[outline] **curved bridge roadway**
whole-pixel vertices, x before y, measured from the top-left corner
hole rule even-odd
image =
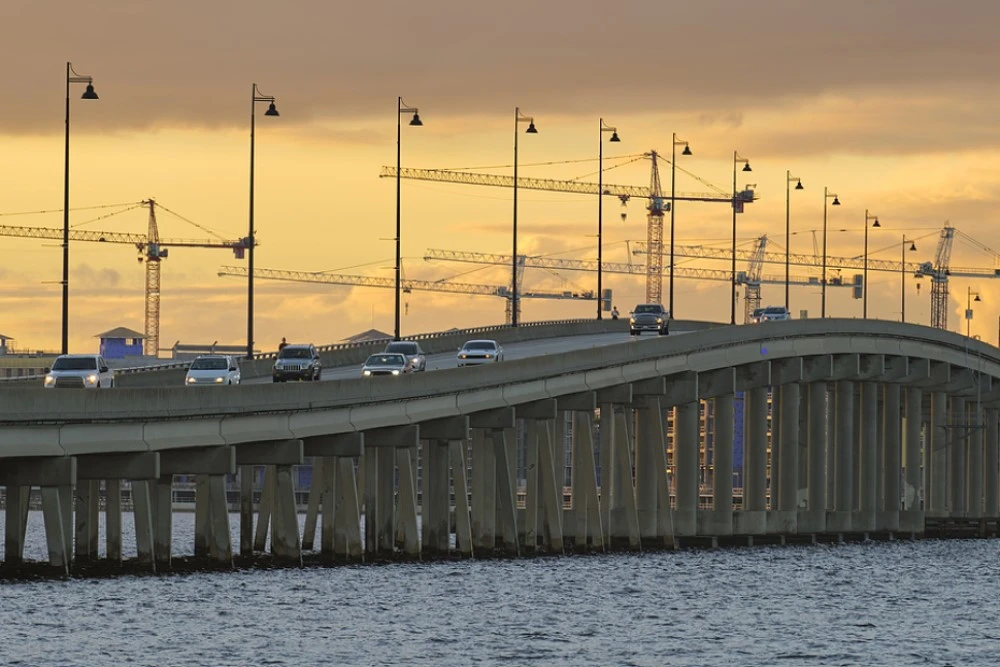
[[[448,369],[381,381],[339,381],[194,390],[178,387],[91,392],[53,392],[31,387],[6,394],[0,434],[0,481],[8,490],[8,536],[15,535],[25,486],[42,486],[50,560],[59,568],[96,555],[97,480],[133,480],[140,559],[169,566],[170,480],[175,472],[200,475],[197,552],[231,563],[223,477],[242,465],[241,556],[262,550],[272,516],[272,554],[300,563],[303,541],[311,546],[316,520],[299,536],[290,471],[305,455],[321,457],[312,505],[324,507],[320,553],[326,559],[487,553],[666,547],[688,540],[836,539],[871,533],[917,535],[940,522],[995,526],[998,518],[998,409],[1000,402],[1000,355],[996,348],[949,332],[888,322],[828,319],[730,327],[509,361],[490,367]],[[270,465],[254,536],[249,465]],[[742,489],[733,489],[735,429],[742,428]],[[518,448],[527,463],[523,507],[515,489]],[[572,468],[571,504],[564,507],[563,482],[567,441]],[[6,560],[19,560],[18,541],[8,539]],[[79,505],[75,525],[69,518],[74,484]],[[599,411],[600,442],[592,442],[595,410]],[[449,523],[454,495],[454,535]]]

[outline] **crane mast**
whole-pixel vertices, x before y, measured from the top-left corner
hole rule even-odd
[[[950,258],[955,229],[947,224],[941,231],[936,249],[934,262],[932,266],[922,265],[921,272],[929,277],[931,281],[930,297],[931,301],[931,326],[940,329],[947,329],[948,313],[948,283]]]
[[[662,291],[662,272],[663,250],[662,246],[664,205],[657,160],[657,152],[651,151],[651,169],[647,221],[647,247],[651,250],[647,261],[646,296],[646,303],[660,303]]]
[[[763,235],[757,239],[745,278],[743,280],[746,286],[744,323],[749,322],[752,312],[760,307],[761,300],[760,287],[761,283],[763,262],[766,250],[767,236]]]
[[[159,348],[160,291],[161,265],[161,258],[166,257],[168,253],[166,248],[160,249],[154,202],[151,198],[148,202],[149,214],[147,236],[144,255],[146,263],[145,276],[145,293],[144,354],[148,356],[156,356]],[[141,254],[143,250],[142,244],[137,244]],[[144,260],[141,255],[139,261]]]

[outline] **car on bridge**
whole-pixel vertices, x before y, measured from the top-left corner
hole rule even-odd
[[[768,306],[763,308],[757,317],[756,323],[760,323],[774,321],[786,321],[791,319],[791,316],[788,310],[783,306]]]
[[[85,354],[69,354],[56,357],[44,380],[44,388],[73,388],[96,389],[112,388],[114,384],[114,374],[101,355]]]
[[[382,376],[385,375],[396,376],[413,372],[413,368],[404,354],[400,353],[383,353],[371,354],[363,366],[361,372],[362,377]]]
[[[418,343],[414,341],[391,341],[382,352],[387,353],[401,353],[406,357],[409,364],[414,372],[419,372],[426,371],[426,355]]]
[[[241,372],[235,357],[228,355],[201,355],[194,359],[191,363],[185,377],[185,386],[206,385],[228,385],[239,384],[241,380]]]
[[[631,336],[638,336],[644,331],[653,331],[661,335],[669,335],[670,312],[660,304],[656,303],[638,304],[630,313],[629,324],[629,331]]]
[[[272,375],[273,382],[284,382],[291,380],[318,381],[321,375],[322,367],[319,353],[313,344],[288,344],[280,350],[273,366]]]
[[[460,367],[464,366],[479,365],[490,363],[497,363],[503,361],[503,348],[497,341],[488,339],[469,340],[458,350],[457,357],[457,365]]]

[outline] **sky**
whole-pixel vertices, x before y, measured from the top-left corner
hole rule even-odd
[[[116,206],[156,198],[161,238],[230,240],[247,236],[249,218],[250,114],[256,105],[254,210],[257,268],[342,274],[393,280],[396,214],[395,179],[378,177],[381,166],[395,166],[398,119],[402,166],[512,175],[517,130],[519,176],[597,181],[601,152],[604,183],[649,187],[651,162],[642,155],[658,150],[661,185],[669,196],[671,137],[689,141],[693,156],[676,158],[676,194],[731,191],[735,150],[753,169],[736,175],[739,189],[752,184],[759,198],[737,217],[737,246],[747,250],[767,234],[766,275],[784,275],[783,253],[821,252],[825,208],[829,257],[863,257],[866,213],[881,221],[869,234],[869,259],[899,260],[907,236],[907,261],[933,261],[943,225],[957,228],[950,265],[990,270],[998,267],[1000,190],[998,3],[987,0],[849,0],[825,4],[792,0],[672,2],[478,3],[426,0],[417,3],[227,2],[96,0],[84,6],[14,0],[5,5],[2,76],[8,96],[0,116],[0,225],[63,228],[66,62],[92,79],[100,100],[82,100],[83,84],[70,86],[70,224],[73,229],[146,233],[148,213],[141,207]],[[428,248],[509,254],[512,248],[513,189],[402,180],[400,202],[403,278],[500,286],[510,283],[510,268],[424,260]],[[160,349],[180,343],[246,344],[246,279],[218,276],[221,266],[247,266],[226,248],[175,248],[161,264]],[[255,349],[274,350],[279,339],[328,345],[370,328],[393,331],[393,290],[258,279],[255,283]],[[93,353],[99,333],[118,326],[144,330],[145,266],[130,245],[73,242],[70,246],[70,350]],[[0,236],[0,330],[21,350],[59,350],[61,339],[60,241]],[[599,206],[595,196],[518,189],[518,251],[544,257],[596,260]],[[416,290],[403,296],[402,335],[503,323],[504,299]],[[968,333],[995,344],[1000,334],[1000,280],[953,275],[949,281],[949,329],[966,333],[966,303],[979,294]],[[908,323],[930,324],[929,280],[870,270],[868,316],[899,321],[903,294]],[[645,201],[604,198],[602,236],[604,261],[643,263],[631,242],[647,240]],[[675,244],[730,247],[733,215],[727,202],[681,202],[674,211]],[[730,285],[724,281],[678,279],[674,287],[676,318],[730,321]],[[597,288],[594,273],[526,269],[522,290],[580,292]],[[597,317],[593,301],[525,299],[521,321]],[[604,284],[623,313],[646,299],[644,279],[605,272]],[[827,289],[827,315],[861,318],[863,304],[844,288]],[[792,316],[821,314],[819,288],[791,286]],[[262,95],[275,96],[280,118],[264,117],[267,104],[251,104],[254,82]],[[728,269],[728,262],[678,258],[679,268]],[[411,128],[397,109],[398,97],[419,112],[424,126]],[[763,304],[783,304],[784,284],[764,284]],[[534,119],[538,134],[526,135],[514,109]],[[621,143],[608,143],[600,120],[617,129]],[[805,186],[789,193],[785,234],[788,173]],[[805,267],[792,268],[793,276],[818,275]]]

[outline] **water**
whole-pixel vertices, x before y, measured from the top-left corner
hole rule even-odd
[[[918,542],[874,543],[503,560],[360,566],[1,583],[0,588],[0,664],[7,665],[652,665],[999,665],[996,586],[1000,540]],[[178,553],[190,553],[185,544],[192,515],[175,515]]]

